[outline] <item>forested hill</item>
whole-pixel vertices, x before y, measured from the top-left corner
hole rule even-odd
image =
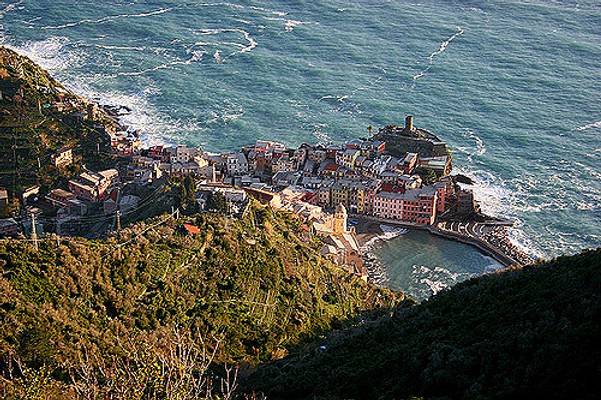
[[[404,309],[378,324],[340,334],[273,364],[262,368],[247,383],[247,389],[263,390],[270,399],[407,399],[417,397],[432,399],[598,399],[601,387],[601,249],[569,257],[561,257],[545,264],[476,278],[458,285],[415,307]]]
[[[309,238],[299,219],[254,204],[241,221],[210,213],[159,223],[167,216],[134,225],[105,240],[91,241],[79,238],[50,238],[42,242],[38,252],[29,241],[0,239],[0,398],[26,393],[29,386],[38,384],[40,396],[55,393],[56,398],[84,397],[95,392],[99,398],[198,398],[174,392],[168,396],[175,374],[181,377],[179,389],[193,390],[203,372],[201,364],[210,358],[215,366],[224,362],[253,364],[283,357],[292,346],[353,322],[360,315],[388,309],[402,300],[402,295],[375,288],[320,257],[317,239]],[[183,222],[195,224],[201,232],[193,236],[183,235]],[[135,397],[145,391],[157,397]],[[206,355],[215,351],[214,359]]]

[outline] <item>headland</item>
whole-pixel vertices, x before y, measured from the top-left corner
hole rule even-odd
[[[234,217],[243,215],[251,199],[294,214],[310,226],[307,236],[318,236],[323,242],[321,254],[354,274],[378,282],[377,277],[361,248],[372,236],[382,234],[379,224],[396,225],[409,229],[420,229],[474,246],[506,266],[528,264],[533,260],[512,244],[506,232],[513,222],[483,215],[465,177],[452,174],[452,156],[445,142],[427,130],[415,127],[413,117],[408,115],[402,125],[389,125],[373,133],[371,126],[365,136],[342,144],[324,143],[304,143],[295,149],[278,142],[263,140],[228,152],[217,154],[184,145],[143,147],[141,133],[120,122],[120,117],[131,110],[100,105],[71,93],[27,59],[2,48],[4,79],[0,100],[11,124],[5,126],[3,140],[12,141],[13,157],[7,153],[0,197],[4,219],[0,220],[0,236],[24,236],[38,241],[45,232],[66,236],[101,237],[129,223],[168,211],[184,213],[218,211]],[[46,123],[51,117],[72,133],[63,141],[48,141],[46,137],[33,138],[46,145],[43,154],[18,155],[18,148],[26,146],[24,133],[34,124]],[[17,176],[28,176],[27,180],[18,180]]]

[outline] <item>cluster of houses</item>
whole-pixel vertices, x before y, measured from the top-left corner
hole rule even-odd
[[[200,210],[206,210],[209,197],[220,191],[226,200],[228,212],[235,215],[243,212],[248,202],[248,197],[254,197],[276,208],[289,210],[309,221],[313,231],[326,239],[324,254],[347,266],[360,275],[363,269],[353,233],[346,230],[346,213],[364,215],[418,225],[434,224],[438,216],[446,210],[448,195],[453,189],[452,181],[446,177],[451,169],[450,156],[422,157],[417,153],[409,152],[398,158],[386,153],[386,142],[374,139],[356,139],[341,145],[303,144],[296,148],[289,148],[281,143],[260,140],[237,151],[214,154],[183,145],[173,146],[155,146],[145,149],[140,148],[138,135],[127,132],[108,133],[114,153],[122,156],[126,163],[117,169],[98,171],[86,170],[68,181],[67,187],[51,189],[44,199],[57,210],[56,217],[58,221],[67,221],[66,227],[78,219],[101,213],[109,216],[137,206],[141,199],[135,195],[122,196],[124,186],[131,184],[142,186],[164,184],[164,177],[193,176],[197,184],[196,201]],[[60,168],[73,163],[73,149],[61,148],[52,158],[53,165]],[[425,184],[422,178],[424,171],[439,178],[432,184]],[[68,234],[69,230],[65,228],[58,233]],[[339,224],[341,219],[345,221],[343,230]]]
[[[373,140],[354,140],[341,146],[329,146],[304,144],[295,149],[289,149],[280,143],[259,141],[253,146],[244,147],[241,151],[212,157],[211,177],[236,186],[249,187],[277,192],[292,187],[303,190],[305,202],[327,209],[334,209],[341,203],[350,213],[370,215],[386,219],[392,219],[415,224],[433,224],[437,215],[445,211],[446,192],[452,181],[443,179],[432,185],[423,185],[421,176],[414,173],[417,167],[430,168],[431,158],[422,163],[418,154],[410,153],[401,158],[385,155],[385,143]],[[449,171],[438,168],[438,164],[431,170],[438,176],[444,176]],[[440,165],[448,165],[449,160],[440,160]]]
[[[416,224],[434,224],[437,215],[445,211],[446,194],[452,185],[451,180],[443,178],[449,171],[450,160],[448,156],[421,159],[417,153],[408,153],[400,158],[385,154],[385,143],[375,140],[354,140],[342,145],[316,145],[304,144],[292,150],[281,143],[259,140],[253,145],[244,147],[239,151],[216,154],[207,153],[195,148],[184,146],[167,147],[155,146],[133,155],[123,177],[127,181],[146,184],[165,176],[179,176],[192,175],[205,182],[218,183],[240,188],[249,188],[280,192],[287,187],[303,191],[304,202],[327,209],[334,209],[341,203],[350,213],[367,215]],[[415,173],[417,168],[428,169],[443,179],[431,185],[424,185],[419,174]]]

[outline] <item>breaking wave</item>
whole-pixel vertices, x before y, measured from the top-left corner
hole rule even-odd
[[[5,46],[20,54],[26,56],[47,70],[54,72],[58,72],[65,71],[79,64],[82,58],[82,54],[70,48],[71,41],[66,37],[56,36],[40,41],[29,41],[18,47],[8,44]]]
[[[579,127],[574,130],[579,131],[584,131],[590,129],[597,128],[601,128],[601,121],[597,121]]]
[[[412,277],[412,283],[410,286],[410,290],[416,297],[424,299],[436,294],[441,291],[478,274],[463,272],[453,272],[448,269],[441,267],[432,267],[420,265],[413,265],[411,273]]]

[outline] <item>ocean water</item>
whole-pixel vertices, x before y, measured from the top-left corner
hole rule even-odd
[[[533,254],[548,257],[598,246],[601,242],[601,3],[597,0],[539,0],[339,1],[335,0],[206,2],[185,0],[124,1],[0,0],[0,42],[30,56],[78,93],[134,109],[126,122],[142,130],[147,143],[186,143],[214,151],[232,149],[260,138],[279,140],[293,146],[305,141],[338,142],[367,135],[367,127],[401,122],[406,114],[414,114],[418,126],[427,128],[448,141],[454,152],[456,169],[476,179],[476,190],[486,212],[516,219],[517,227],[512,233],[514,240]]]
[[[432,235],[424,231],[408,231],[407,233],[390,240],[376,243],[371,251],[386,268],[387,286],[393,289],[401,290],[415,299],[421,301],[461,281],[498,269],[502,266],[493,259],[476,251],[468,245]]]

